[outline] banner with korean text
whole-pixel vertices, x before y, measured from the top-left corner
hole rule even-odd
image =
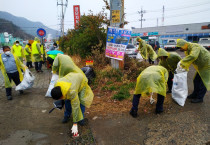
[[[107,35],[106,48],[105,56],[108,57],[119,60],[123,60],[124,58],[125,51],[130,39],[132,31],[121,28],[112,27],[108,27]]]
[[[73,6],[74,14],[74,26],[76,30],[78,26],[80,21],[80,6],[79,5],[75,5]]]

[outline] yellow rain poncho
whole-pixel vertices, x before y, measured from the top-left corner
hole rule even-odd
[[[56,58],[55,58],[53,63],[52,70],[54,73],[57,72],[59,73],[59,78],[63,77],[69,73],[72,72],[81,73],[86,79],[86,81],[88,81],[85,75],[82,70],[78,67],[76,65],[73,61],[70,56],[62,54],[58,54]]]
[[[10,82],[6,72],[4,64],[2,60],[1,53],[0,56],[0,68],[4,77],[5,87],[6,88],[11,88],[12,87],[12,83]],[[19,72],[20,81],[24,80],[23,79],[23,75],[21,69],[25,71],[25,65],[19,60],[17,56],[14,55],[15,60],[18,72]]]
[[[24,48],[24,52],[25,58],[27,62],[31,62],[32,61],[31,58],[31,49],[28,44],[27,46],[26,44],[25,50]]]
[[[149,96],[152,92],[155,93],[159,94],[163,96],[166,96],[166,90],[168,78],[168,72],[164,67],[160,66],[151,66],[142,71],[140,75],[138,76],[136,86],[134,95],[135,94],[141,94],[143,96]]]
[[[42,61],[41,54],[42,56],[40,48],[40,44],[38,42],[39,40],[36,36],[35,39],[31,46],[32,48],[32,58],[33,62],[38,62]]]
[[[185,51],[185,55],[186,57],[181,60],[181,64],[180,64],[184,69],[189,70],[190,65],[193,64],[193,65],[195,69],[199,74],[204,84],[208,91],[210,90],[210,55],[209,51],[205,49],[205,48],[200,45],[195,43],[191,43],[186,41],[182,39],[181,39],[177,41],[177,47],[183,47],[186,43],[187,45],[187,50]]]
[[[153,49],[151,45],[147,44],[146,43],[144,40],[142,40],[139,42],[139,46],[138,49],[140,52],[144,60],[145,58],[147,61],[148,58],[148,54],[149,56],[149,58],[153,61],[155,61],[157,59],[157,55],[155,51]]]
[[[164,67],[169,71],[167,72],[171,72],[174,73],[177,67],[178,62],[181,60],[181,56],[175,52],[168,52],[161,48],[159,48],[158,53],[158,57],[165,56],[167,56],[167,59],[165,60],[161,60],[159,61],[159,65]]]
[[[80,108],[80,104],[84,105],[85,107],[89,108],[92,103],[94,95],[91,89],[87,83],[86,78],[85,76],[80,73],[70,73],[66,75],[66,76],[59,79],[57,81],[54,87],[59,86],[61,87],[61,91],[63,95],[63,98],[61,99],[69,99],[71,102],[72,112],[73,118],[73,122],[77,122],[82,120],[84,119],[83,116],[82,112]]]
[[[12,54],[16,55],[23,63],[23,59],[24,55],[22,46],[18,45],[19,46],[13,45],[11,49]]]

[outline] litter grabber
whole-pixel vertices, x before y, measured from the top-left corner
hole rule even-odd
[[[64,100],[59,100],[57,101],[56,101],[52,104],[54,104],[54,108],[53,108],[48,112],[51,113],[54,109],[58,108],[57,109],[61,110],[63,108],[64,104]]]

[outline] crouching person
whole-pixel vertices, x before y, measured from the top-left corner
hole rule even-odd
[[[151,66],[142,71],[142,73],[138,76],[137,81],[135,91],[133,98],[132,107],[130,113],[131,116],[136,117],[137,117],[137,114],[139,102],[141,96],[148,96],[152,93],[157,93],[157,99],[156,110],[156,114],[159,114],[163,112],[163,108],[164,98],[166,95],[166,91],[168,76],[168,72],[164,67],[160,66]]]
[[[78,132],[77,127],[77,123],[81,124],[79,125],[84,125],[84,116],[85,108],[87,107],[89,108],[92,103],[92,102],[94,95],[86,80],[86,78],[81,73],[77,73],[71,72],[65,76],[57,80],[57,81],[54,88],[52,89],[51,94],[52,98],[56,100],[61,99],[70,101],[70,106],[67,108],[70,113],[71,111],[71,113],[73,117],[73,121],[72,132],[73,134],[77,134]],[[69,116],[68,116],[69,118],[71,117]]]
[[[6,95],[8,100],[12,100],[12,82],[13,80],[16,85],[16,86],[20,84],[23,79],[23,75],[21,70],[21,68],[24,72],[27,67],[20,61],[18,57],[17,57],[11,53],[10,48],[9,46],[4,46],[3,49],[4,54],[0,54],[0,68],[4,77],[6,91]],[[24,91],[20,91],[20,94],[24,93],[22,92]]]

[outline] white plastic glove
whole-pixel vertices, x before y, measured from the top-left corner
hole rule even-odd
[[[180,64],[181,64],[181,61],[179,61],[177,65],[177,67],[176,72],[179,73],[186,72],[187,70],[183,68],[182,68]]]
[[[73,135],[77,137],[78,136],[79,136],[78,132],[78,128],[77,124],[73,124],[72,129],[71,127],[72,133]]]

